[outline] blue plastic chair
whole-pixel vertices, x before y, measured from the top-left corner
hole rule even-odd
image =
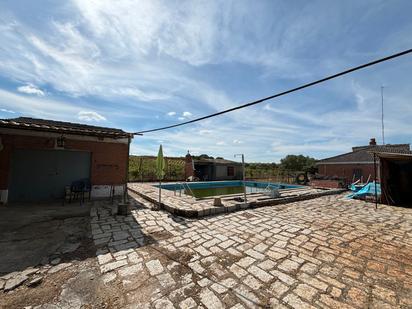
[[[81,180],[84,184],[83,191],[83,201],[84,199],[84,193],[88,193],[88,199],[90,202],[91,196],[91,188],[92,190],[90,179],[86,178]]]
[[[70,186],[70,193],[71,191],[69,203],[73,202],[72,201],[72,196],[75,200],[80,194],[81,198],[81,203],[84,199],[84,190],[85,184],[83,181],[79,180],[77,181],[73,181]],[[74,198],[73,196],[74,193]]]

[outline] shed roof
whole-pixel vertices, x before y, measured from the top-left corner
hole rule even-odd
[[[233,160],[219,159],[206,158],[202,158],[200,159],[194,160],[194,163],[202,163],[219,164],[232,164],[230,165],[237,164],[241,164],[240,162],[232,161]]]
[[[4,119],[0,119],[0,127],[6,128],[52,132],[64,134],[70,134],[92,136],[105,137],[118,138],[133,137],[133,133],[126,132],[120,129],[94,126],[76,123],[58,121],[43,119],[39,119],[27,117],[17,117],[19,118]]]
[[[355,148],[356,150],[351,152],[335,156],[318,161],[317,164],[348,163],[356,162],[357,163],[369,163],[373,162],[373,153],[381,153],[404,154],[412,154],[412,153],[409,149],[409,144],[397,144],[393,145],[387,144],[389,145],[378,145],[361,147]]]
[[[412,152],[410,153],[384,153],[380,152],[382,153],[376,153],[376,155],[380,158],[390,159],[403,160],[412,160]]]

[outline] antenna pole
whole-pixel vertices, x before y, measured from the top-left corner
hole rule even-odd
[[[382,133],[382,144],[385,145],[384,132],[384,98],[383,94],[384,86],[381,86],[381,117]]]

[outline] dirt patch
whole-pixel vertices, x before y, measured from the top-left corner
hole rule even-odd
[[[26,306],[31,306],[40,305],[46,303],[50,303],[60,295],[62,285],[75,275],[72,271],[64,271],[64,270],[55,274],[47,276],[43,280],[38,286],[33,288],[23,285],[16,289],[10,292],[6,293],[2,293],[0,300],[0,308],[23,308]]]
[[[258,217],[248,212],[242,212],[239,214],[247,219],[255,218]]]
[[[81,242],[79,246],[75,251],[66,253],[61,255],[61,259],[65,262],[69,262],[75,260],[85,260],[91,257],[94,257],[96,253],[96,248],[92,239],[88,237],[82,237],[81,239],[77,239]]]
[[[17,222],[7,223],[10,229],[2,234],[2,238],[0,242],[0,275],[4,275],[16,271],[21,271],[29,267],[34,267],[40,264],[47,264],[50,260],[63,255],[68,262],[71,258],[84,259],[95,255],[93,251],[84,250],[85,255],[78,252],[73,255],[72,252],[78,249],[79,244],[86,243],[91,236],[90,227],[90,218],[87,214],[75,212],[68,218],[69,214],[61,215],[61,219],[56,219],[57,215],[51,215],[49,209],[35,208],[33,210],[38,212],[31,217],[27,213],[29,210],[20,214],[24,220],[24,224]],[[0,223],[5,222],[7,218],[1,218]],[[3,213],[8,216],[14,216],[8,212]],[[91,239],[84,247],[89,247]]]
[[[3,294],[0,300],[0,308],[23,308],[26,306],[33,306],[51,304],[64,307],[70,304],[84,308],[121,308],[124,304],[123,292],[121,283],[115,280],[106,285],[102,280],[98,265],[97,266],[96,259],[90,258],[89,259],[80,261],[69,269],[60,271],[51,275],[46,275],[42,282],[37,287],[30,287],[24,285],[8,293]]]
[[[224,268],[228,269],[229,268],[234,264],[239,261],[242,257],[231,255],[233,254],[228,253],[223,251],[223,252],[216,254],[218,260]]]
[[[141,305],[141,309],[146,307],[145,305],[150,303],[150,300],[156,290],[157,288],[158,290],[158,285],[157,281],[153,278],[149,278],[145,283],[139,286],[136,286],[136,289],[127,293],[126,294],[127,302],[129,303],[133,303]]]
[[[192,253],[185,251],[180,250],[172,251],[162,248],[162,253],[170,259],[175,261],[181,264],[187,265],[188,262],[192,259],[193,255]]]
[[[91,237],[90,218],[84,208],[69,212],[68,208],[62,209],[60,204],[55,207],[48,206],[34,208],[33,213],[29,213],[28,209],[19,209],[24,220],[24,224],[17,221],[9,223],[9,229],[0,245],[0,252],[5,252],[0,256],[1,274],[23,271],[29,266],[39,268],[36,273],[29,275],[29,279],[20,286],[13,290],[6,293],[0,291],[0,308],[22,308],[26,306],[34,306],[51,304],[61,307],[110,308],[119,308],[124,305],[124,301],[121,283],[116,280],[107,285],[103,282],[96,258],[96,249]],[[58,267],[63,263],[67,263],[67,267],[54,273],[47,273],[51,267]],[[28,283],[34,278],[41,278],[43,279],[35,286],[30,287]],[[13,213],[6,212],[4,213],[14,218]]]
[[[64,285],[72,279],[77,277],[80,271],[90,269],[92,273],[91,277],[98,277],[100,274],[94,258],[96,252],[93,240],[82,234],[82,239],[76,238],[76,241],[81,241],[77,250],[59,255],[53,255],[48,258],[51,259],[59,258],[60,263],[66,262],[74,264],[67,269],[64,269],[54,274],[40,273],[35,274],[21,286],[9,292],[2,295],[0,302],[0,308],[22,308],[25,306],[32,306],[56,302],[61,294]],[[32,279],[38,277],[43,277],[42,281],[36,287],[29,287],[28,284]],[[40,268],[41,272],[46,271],[48,266]]]
[[[161,231],[157,231],[149,234],[153,239],[157,241],[167,239],[173,236],[170,232],[163,230]]]

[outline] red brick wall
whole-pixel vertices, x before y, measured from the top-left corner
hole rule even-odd
[[[345,186],[345,185],[342,181],[336,180],[328,180],[318,179],[314,179],[310,181],[310,185],[314,187],[323,188],[344,188]]]
[[[83,141],[66,139],[65,145],[65,149],[85,151],[91,152],[91,181],[93,185],[116,184],[121,184],[125,182],[128,156],[128,145],[124,143],[115,143],[91,141]],[[10,170],[10,162],[13,149],[53,149],[55,144],[55,138],[27,136],[13,135],[6,135],[0,134],[4,148],[0,153],[0,189],[7,189]]]
[[[191,176],[194,176],[195,174],[193,167],[193,159],[190,154],[187,154],[185,158],[185,179],[186,179]]]
[[[354,174],[354,169],[362,169],[363,180],[366,181],[370,173],[371,176],[371,180],[373,180],[375,175],[374,170],[374,164],[318,164],[318,173],[322,175],[329,176],[335,176],[345,178],[347,182],[351,182]],[[377,164],[377,170],[379,167]]]

